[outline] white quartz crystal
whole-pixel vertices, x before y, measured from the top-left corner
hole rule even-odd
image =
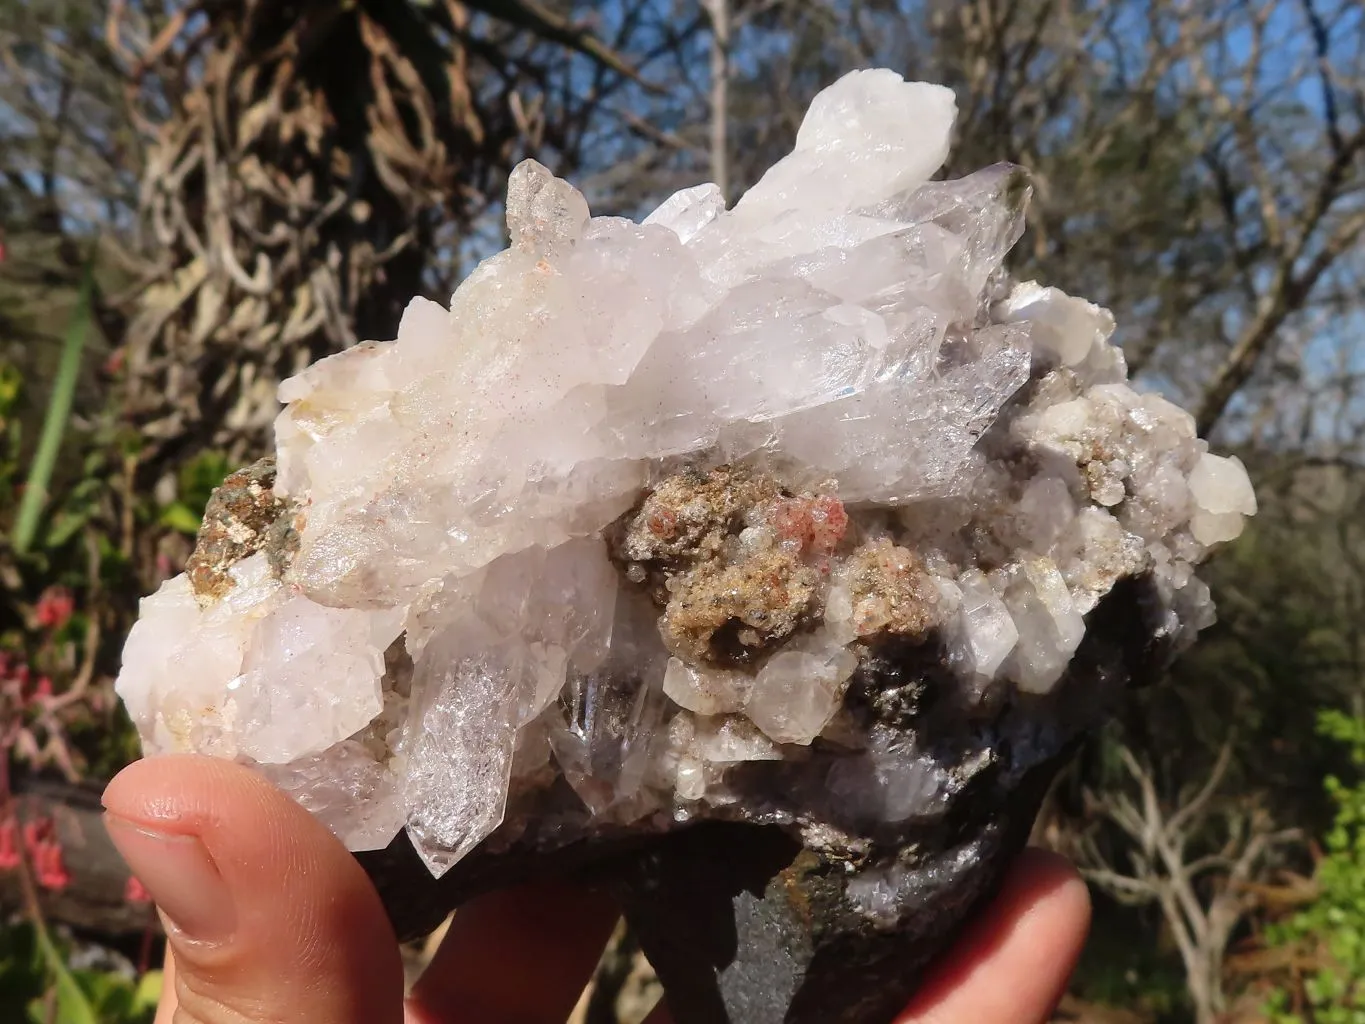
[[[769,738],[782,743],[808,744],[817,736],[838,709],[845,684],[857,665],[857,658],[848,648],[816,642],[794,646],[773,655],[759,671],[745,711],[750,718]]]
[[[1019,630],[1006,605],[984,574],[974,568],[963,573],[957,581],[961,595],[959,620],[949,632],[950,648],[964,671],[988,680],[993,678],[1019,641]]]
[[[445,306],[414,299],[391,342],[368,342],[314,364],[281,385],[271,524],[207,518],[199,550],[222,553],[144,600],[117,685],[148,751],[197,751],[255,763],[357,849],[382,846],[404,826],[433,874],[446,870],[498,828],[512,794],[560,771],[592,815],[616,821],[732,800],[725,774],[736,762],[807,757],[822,734],[841,749],[867,746],[841,778],[872,778],[871,808],[887,820],[907,819],[948,785],[914,742],[860,738],[844,702],[866,657],[901,639],[937,653],[971,701],[990,693],[1046,695],[1064,676],[1094,607],[1121,578],[1152,573],[1178,632],[1208,624],[1209,595],[1191,572],[1211,544],[1236,537],[1256,503],[1242,463],[1209,454],[1183,410],[1129,387],[1108,311],[1034,282],[1008,288],[1002,261],[1024,229],[1027,175],[1003,164],[954,181],[931,181],[946,157],[955,111],[952,92],[880,70],[849,74],[814,100],[791,153],[729,210],[710,184],[675,194],[642,223],[591,215],[583,195],[532,161],[517,167],[507,189],[510,248],[479,265]],[[758,479],[704,476],[725,465]]]
[[[743,672],[717,668],[705,669],[685,662],[675,657],[670,659],[664,676],[664,692],[677,705],[687,710],[706,716],[743,712],[754,683],[754,676]]]
[[[1002,322],[1029,322],[1032,326],[1032,336],[1035,347],[1055,355],[1065,366],[1075,366],[1085,361],[1096,348],[1102,346],[1114,332],[1115,324],[1111,312],[1086,301],[1069,296],[1056,288],[1044,288],[1032,281],[1016,287],[1007,298],[994,308],[995,318]]]

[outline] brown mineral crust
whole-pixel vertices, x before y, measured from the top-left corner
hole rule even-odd
[[[829,556],[844,537],[849,517],[836,497],[811,494],[794,495],[770,475],[737,466],[723,466],[704,473],[692,468],[666,478],[609,533],[613,556],[631,580],[648,585],[656,603],[666,608],[659,625],[667,648],[677,656],[694,664],[751,665],[819,615],[823,575],[827,573]],[[738,538],[747,526],[768,530],[772,544],[748,551]]]
[[[818,612],[820,576],[815,569],[802,563],[795,553],[772,547],[728,566],[709,561],[668,581],[670,598],[659,625],[667,648],[677,656],[694,663],[747,664],[775,643],[780,643]]]
[[[694,665],[752,666],[822,615],[825,584],[838,559],[850,587],[856,633],[861,637],[924,637],[943,623],[943,597],[917,553],[884,537],[861,543],[850,552],[849,515],[835,496],[810,493],[795,495],[769,475],[741,467],[723,466],[705,473],[690,469],[666,478],[609,532],[612,554],[631,580],[648,585],[655,601],[664,608],[659,627],[669,652]],[[767,532],[769,542],[745,543],[740,535],[748,526]]]
[[[854,551],[849,561],[851,571],[850,586],[854,611],[854,626],[859,635],[865,637],[882,633],[905,636],[923,635],[940,624],[943,613],[941,594],[916,553],[883,537],[865,544]]]
[[[657,563],[653,568],[682,567],[722,556],[726,540],[744,528],[746,515],[782,496],[782,489],[772,477],[735,466],[721,466],[706,473],[690,469],[667,478],[648,494],[640,506],[622,520],[613,543],[615,557],[626,563]]]
[[[277,577],[282,578],[300,547],[300,536],[304,523],[304,516],[301,510],[284,508],[276,520],[267,529],[265,535],[264,548],[272,570]]]
[[[286,521],[286,532],[290,529],[287,503],[275,496],[272,490],[276,474],[275,459],[265,458],[227,477],[213,493],[206,507],[194,550],[187,563],[187,572],[193,591],[203,604],[221,599],[235,585],[228,571],[233,565],[268,546],[277,523]],[[283,531],[277,540],[281,551],[287,551],[289,540]],[[270,561],[278,574],[281,564],[277,551]]]

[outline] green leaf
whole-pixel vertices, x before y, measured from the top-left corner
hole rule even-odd
[[[1326,947],[1329,963],[1303,980],[1303,990],[1313,1010],[1309,1018],[1321,1024],[1354,1024],[1365,1012],[1365,989],[1353,980],[1365,977],[1365,777],[1352,780],[1328,776],[1323,787],[1338,807],[1336,819],[1324,838],[1327,852],[1317,868],[1318,895],[1313,902],[1267,931],[1267,939],[1280,947]],[[1335,712],[1324,712],[1320,717],[1320,734],[1347,745],[1357,765],[1365,759],[1365,721]],[[1288,1000],[1280,997],[1269,1004],[1283,1006]]]
[[[131,1012],[136,1015],[149,1015],[155,1011],[162,994],[164,978],[162,971],[147,971],[139,980],[135,989]]]
[[[9,363],[0,363],[0,420],[7,419],[14,407],[22,390],[22,377],[18,369]]]
[[[46,929],[41,923],[35,921],[34,926],[38,948],[55,985],[57,1002],[57,1024],[98,1024],[98,1019],[89,1001],[74,977],[68,969],[60,952],[56,947]]]
[[[178,476],[178,500],[191,509],[202,509],[207,503],[212,493],[235,468],[225,453],[209,450],[198,454],[182,467]]]
[[[17,1019],[31,1001],[46,989],[47,981],[41,956],[37,947],[32,927],[24,922],[0,926],[0,1018]]]
[[[80,514],[75,514],[65,511],[59,513],[54,519],[43,539],[44,546],[50,550],[62,547],[76,535],[90,519],[90,514],[88,510]]]
[[[198,531],[201,521],[200,516],[182,502],[178,501],[163,508],[159,517],[159,522],[164,526],[194,536]]]
[[[48,490],[68,424],[79,375],[83,350],[94,319],[94,263],[97,247],[92,247],[91,256],[87,261],[78,298],[67,331],[39,442],[31,463],[25,488],[15,520],[12,545],[17,554],[25,554],[33,543],[48,496]]]

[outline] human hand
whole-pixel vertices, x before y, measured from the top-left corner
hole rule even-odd
[[[209,758],[177,756],[141,760],[120,773],[105,791],[106,827],[132,869],[157,901],[169,938],[166,985],[156,1024],[558,1024],[566,1019],[595,965],[618,914],[601,896],[562,885],[538,885],[490,895],[462,907],[427,971],[406,1000],[398,945],[375,891],[358,863],[324,827],[291,799],[245,768]],[[1030,850],[1016,863],[994,905],[972,924],[934,970],[898,1024],[1043,1024],[1063,991],[1089,926],[1089,895],[1074,869],[1053,855]],[[667,1016],[659,1009],[649,1024],[665,1024]]]

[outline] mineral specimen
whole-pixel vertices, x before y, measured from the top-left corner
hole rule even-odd
[[[591,215],[582,194],[532,161],[513,172],[506,201],[511,247],[477,267],[445,307],[415,299],[392,342],[365,344],[317,363],[281,386],[276,455],[229,479],[208,509],[191,569],[145,600],[117,684],[149,752],[191,750],[255,763],[358,851],[385,849],[403,830],[433,877],[462,862],[615,844],[710,819],[777,826],[794,846],[782,876],[824,915],[818,928],[772,924],[773,895],[733,904],[732,967],[778,939],[793,970],[790,992],[756,996],[715,964],[716,999],[688,996],[688,967],[656,942],[665,983],[691,1020],[882,1020],[907,983],[843,999],[802,980],[829,976],[832,950],[866,939],[860,972],[905,952],[889,936],[936,943],[983,892],[1023,834],[1045,775],[1127,679],[1212,621],[1211,600],[1192,568],[1256,510],[1241,463],[1209,453],[1187,414],[1161,397],[1133,391],[1105,309],[1033,283],[1011,285],[1001,265],[1022,232],[1030,188],[1025,171],[1001,164],[953,181],[930,180],[946,158],[955,109],[951,92],[879,70],[850,74],[815,99],[791,153],[729,210],[713,185],[675,194],[642,223]],[[698,865],[677,843],[618,872],[648,889]]]

